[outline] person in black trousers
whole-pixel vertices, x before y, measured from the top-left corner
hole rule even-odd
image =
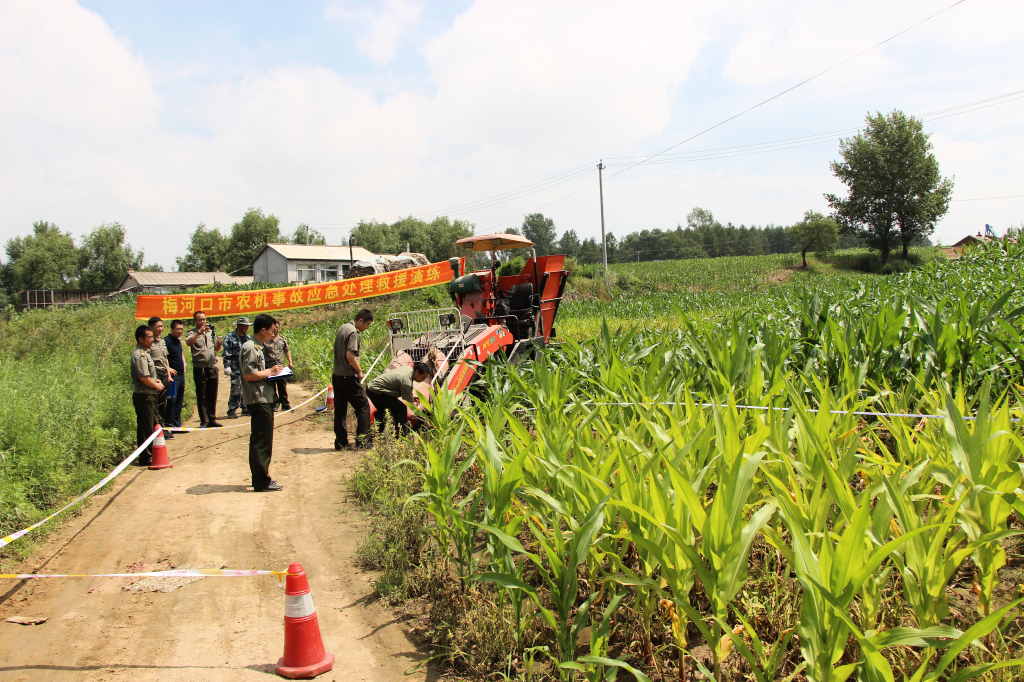
[[[184,323],[180,320],[175,320],[170,323],[170,334],[165,341],[167,347],[169,364],[176,372],[172,385],[168,390],[169,396],[166,403],[166,410],[162,417],[164,426],[181,427],[181,413],[183,404],[185,385],[185,365],[181,338],[184,332]]]
[[[218,386],[216,355],[222,348],[222,341],[216,337],[213,327],[207,324],[206,314],[202,311],[196,311],[193,316],[195,328],[187,334],[186,343],[191,349],[192,355],[197,407],[201,428],[223,426],[215,420],[216,403]]]
[[[249,462],[254,492],[280,491],[283,486],[270,478],[269,469],[272,457],[274,420],[274,404],[276,397],[276,390],[269,378],[281,372],[282,366],[277,364],[267,369],[263,347],[273,338],[276,320],[268,314],[256,315],[253,325],[254,336],[243,344],[240,355],[240,368],[242,379],[243,401],[248,407],[251,418],[251,431],[249,445]]]
[[[397,436],[408,431],[408,406],[414,401],[414,382],[425,382],[431,378],[429,367],[424,362],[415,362],[411,367],[405,366],[386,371],[374,379],[367,388],[367,397],[376,409],[376,421],[381,434],[385,430],[386,414],[390,414]]]
[[[147,325],[141,325],[136,328],[135,337],[137,344],[131,355],[130,371],[133,387],[133,404],[137,421],[137,445],[142,445],[154,432],[157,422],[157,398],[164,389],[164,385],[158,378],[156,366],[149,352],[155,338],[153,332]],[[149,466],[151,462],[151,448],[147,448],[137,458],[134,463],[139,466]]]
[[[360,345],[360,333],[368,328],[373,320],[373,313],[367,309],[360,309],[352,322],[342,325],[336,334],[333,349],[334,360],[332,376],[332,384],[335,396],[334,430],[335,436],[334,449],[339,450],[349,447],[346,422],[349,404],[353,407],[357,421],[356,440],[356,447],[366,447],[370,446],[369,425],[369,407],[362,383],[364,375],[359,359]]]

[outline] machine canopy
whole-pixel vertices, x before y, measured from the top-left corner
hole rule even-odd
[[[498,251],[533,247],[534,243],[523,236],[506,233],[493,233],[464,238],[454,242],[458,246],[475,251]]]

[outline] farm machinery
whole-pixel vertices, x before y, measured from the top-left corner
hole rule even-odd
[[[457,394],[472,388],[486,362],[500,354],[514,363],[533,356],[537,348],[546,345],[555,335],[555,321],[568,275],[563,255],[536,256],[533,242],[519,235],[499,233],[463,238],[455,244],[472,253],[487,252],[490,256],[490,268],[464,273],[463,265],[467,259],[454,258],[450,261],[455,277],[448,285],[454,307],[396,313],[387,320],[392,367],[423,361],[434,370],[434,384]],[[499,256],[520,249],[530,249],[529,257],[518,274],[499,276]],[[428,393],[430,386],[416,386],[419,393]]]

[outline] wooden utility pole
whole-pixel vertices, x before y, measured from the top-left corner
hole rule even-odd
[[[601,228],[603,259],[604,270],[607,278],[608,273],[608,260],[607,247],[605,235],[605,223],[603,199],[603,168],[604,170],[603,160],[600,160],[597,166],[599,177],[599,188],[600,208]]]

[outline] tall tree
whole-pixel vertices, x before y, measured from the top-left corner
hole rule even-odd
[[[118,222],[99,226],[86,236],[79,250],[79,265],[80,269],[79,284],[80,288],[89,291],[103,291],[112,290],[119,286],[126,276],[129,269],[137,269],[141,267],[143,259],[143,251],[135,252],[125,240],[126,234],[124,229]]]
[[[947,212],[953,186],[952,180],[941,176],[931,143],[920,121],[899,111],[886,115],[878,113],[867,117],[865,130],[852,138],[840,140],[840,153],[842,160],[831,164],[832,171],[847,187],[848,195],[845,199],[831,193],[824,195],[845,232],[862,235],[870,246],[879,250],[882,262],[886,262],[896,241],[902,244],[904,258],[911,243],[932,233],[936,222]]]
[[[809,250],[818,253],[830,251],[834,249],[838,238],[839,226],[835,220],[814,211],[807,211],[801,221],[791,226],[790,231],[797,249],[801,252],[803,267],[807,268],[806,254]]]
[[[292,244],[313,245],[326,245],[326,239],[324,235],[318,231],[313,229],[308,225],[303,223],[297,226],[291,238]]]
[[[564,232],[558,242],[558,251],[568,257],[577,258],[580,249],[581,242],[577,234],[574,230],[570,229]]]
[[[199,224],[192,234],[185,255],[176,259],[178,270],[184,272],[212,272],[221,271],[226,268],[226,257],[228,249],[228,239],[215,228],[208,228],[203,224]]]
[[[553,220],[540,213],[533,213],[525,216],[522,226],[522,232],[524,236],[534,242],[537,255],[544,256],[553,253],[557,234]]]
[[[261,209],[253,208],[247,211],[241,220],[233,225],[227,240],[228,246],[225,258],[225,271],[232,274],[252,274],[253,263],[266,244],[283,241],[279,228],[279,219],[271,214],[264,214]]]
[[[33,233],[27,236],[12,238],[5,244],[8,257],[7,274],[8,285],[12,292],[27,289],[56,289],[73,288],[77,285],[78,251],[70,234],[62,232],[56,225],[45,221],[38,221],[33,224]]]

